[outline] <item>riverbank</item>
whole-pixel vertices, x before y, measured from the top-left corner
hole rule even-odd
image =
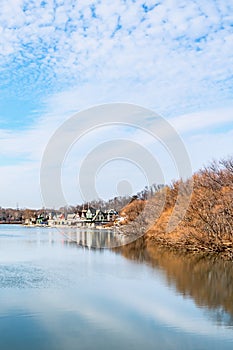
[[[78,229],[99,230],[112,230],[116,227],[114,226],[96,225],[97,226],[91,225],[66,225],[68,224],[61,225],[63,224],[59,225],[37,224],[22,224],[23,227],[34,228],[41,227],[45,228],[68,229]]]
[[[183,233],[172,235],[162,234],[157,232],[153,230],[149,230],[145,236],[146,239],[151,246],[159,246],[167,249],[174,252],[188,254],[203,256],[215,256],[225,260],[233,261],[233,243],[228,241],[224,242],[213,245],[213,244],[208,245],[199,243],[197,244],[196,240],[191,235],[183,234]]]
[[[145,237],[151,244],[163,246],[175,251],[186,252],[194,254],[217,255],[222,258],[229,260],[233,260],[233,158],[228,159],[215,162],[195,173],[187,182],[177,181],[161,190],[151,198],[147,200],[141,210],[141,219],[139,214],[138,223],[145,227]],[[186,188],[190,187],[190,180],[193,184],[193,188],[190,201],[187,206]],[[179,195],[179,204],[187,208],[182,218],[180,212],[175,210],[178,198]],[[124,208],[125,215],[129,218],[134,211],[134,203],[131,203],[129,207]],[[178,221],[174,229],[169,232],[168,228],[171,218]],[[136,199],[135,204],[135,212],[138,212],[138,204]],[[156,220],[156,213],[158,213]]]

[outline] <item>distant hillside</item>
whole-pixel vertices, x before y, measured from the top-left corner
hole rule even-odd
[[[146,202],[147,201],[139,199],[135,199],[128,203],[120,212],[120,216],[125,220],[121,223],[126,224],[135,220],[142,211],[144,209]]]

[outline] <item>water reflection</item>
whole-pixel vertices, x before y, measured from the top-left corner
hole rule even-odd
[[[126,258],[140,262],[144,262],[157,269],[161,269],[166,277],[168,285],[176,287],[174,288],[185,297],[191,297],[199,307],[207,307],[209,317],[214,318],[216,324],[222,324],[233,327],[233,270],[232,262],[228,261],[224,261],[219,258],[198,256],[193,255],[189,256],[172,252],[164,248],[158,247],[146,242],[144,237],[130,244],[115,249],[115,252],[121,253]]]
[[[200,349],[231,350],[233,345],[232,318],[231,305],[227,305],[227,298],[231,298],[232,284],[231,275],[227,263],[209,260],[206,265],[203,260],[178,256],[166,251],[146,245],[145,240],[138,240],[133,244],[112,250],[104,249],[81,249],[80,245],[86,247],[88,232],[70,232],[65,235],[55,229],[35,228],[0,228],[0,303],[0,349],[9,350],[15,349],[62,350],[106,349],[163,350],[185,349],[192,350]],[[105,237],[105,243],[109,239],[105,230],[94,239],[102,245],[101,236]],[[229,285],[224,281],[228,278]]]
[[[67,244],[75,243],[79,246],[90,248],[95,248],[99,249],[104,248],[111,248],[120,246],[127,243],[127,237],[120,234],[117,230],[111,229],[104,229],[82,228],[66,228],[60,229],[59,227],[59,232],[63,235]]]

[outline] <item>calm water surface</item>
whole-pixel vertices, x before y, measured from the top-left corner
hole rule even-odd
[[[217,260],[185,257],[174,255],[167,251],[146,246],[143,240],[139,240],[133,244],[113,251],[82,248],[65,235],[55,229],[43,228],[30,228],[0,225],[0,349],[41,349],[59,350],[80,349],[148,349],[233,349],[233,282],[232,263]]]

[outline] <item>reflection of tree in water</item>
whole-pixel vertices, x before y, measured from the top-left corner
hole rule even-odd
[[[233,325],[233,315],[225,311],[222,307],[218,307],[217,309],[209,308],[207,312],[206,310],[207,316],[211,319],[213,319],[215,323],[219,326],[225,326],[232,327]]]
[[[117,249],[116,251],[120,253],[128,259],[149,263],[153,267],[163,270],[169,285],[175,285],[178,292],[185,296],[191,297],[199,307],[208,307],[208,316],[212,318],[219,324],[233,326],[233,270],[232,262],[222,260],[211,257],[206,257],[180,254],[172,252],[167,249],[153,246],[146,242],[144,237],[130,244]]]

